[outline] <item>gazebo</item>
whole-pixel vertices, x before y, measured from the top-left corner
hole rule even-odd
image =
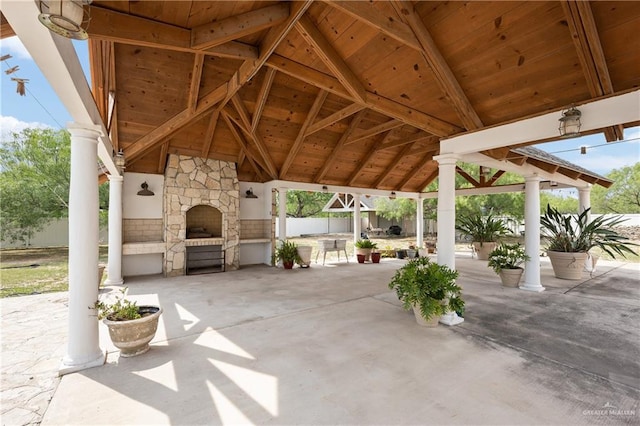
[[[96,299],[98,181],[110,180],[109,239],[109,283],[123,283],[123,268],[139,273],[143,263],[168,276],[185,274],[191,247],[216,246],[228,270],[249,262],[268,261],[275,239],[275,220],[279,221],[279,237],[286,237],[285,198],[287,189],[322,190],[352,194],[354,201],[354,236],[359,236],[361,194],[438,199],[438,262],[454,268],[455,177],[459,160],[479,165],[478,176],[468,176],[481,191],[499,191],[498,179],[505,170],[524,176],[526,249],[530,255],[522,290],[542,291],[539,270],[539,190],[554,183],[579,188],[581,209],[588,209],[590,185],[611,186],[609,179],[552,159],[526,146],[578,134],[604,133],[608,141],[623,140],[625,128],[640,124],[640,50],[636,36],[640,21],[640,3],[623,1],[594,2],[570,1],[511,2],[311,1],[285,2],[188,1],[78,1],[89,24],[78,24],[87,31],[91,63],[91,88],[86,80],[70,40],[53,33],[38,21],[39,5],[31,1],[3,1],[1,8],[2,38],[17,34],[54,88],[75,121],[68,126],[72,142],[70,210],[70,343],[61,370],[62,374],[101,364],[105,357],[98,344],[97,322],[86,310]],[[440,322],[454,326],[462,320],[450,312]],[[438,194],[425,194],[424,189],[438,178]],[[107,170],[105,175],[95,173],[98,157]],[[272,215],[276,197],[280,197],[278,214]],[[422,217],[422,202],[417,202],[417,216]]]

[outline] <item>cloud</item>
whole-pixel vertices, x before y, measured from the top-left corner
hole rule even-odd
[[[14,36],[0,40],[0,51],[2,55],[7,54],[11,54],[14,58],[19,59],[27,59],[32,60],[31,56],[28,51],[17,36]]]
[[[11,116],[0,116],[0,141],[4,141],[11,138],[12,133],[19,133],[26,128],[50,128],[52,127],[44,123],[36,122],[25,122]]]

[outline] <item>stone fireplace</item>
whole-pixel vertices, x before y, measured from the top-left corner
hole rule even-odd
[[[187,247],[218,247],[223,253],[222,257],[223,261],[222,270],[234,270],[239,268],[239,188],[235,163],[194,157],[170,155],[165,174],[164,199],[165,225],[164,231],[166,246],[163,269],[167,277],[183,275],[187,272]]]

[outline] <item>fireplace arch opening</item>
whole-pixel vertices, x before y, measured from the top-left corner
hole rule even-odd
[[[187,230],[186,235],[186,239],[201,238],[217,238],[222,237],[222,226],[223,220],[222,213],[215,207],[204,205],[198,205],[189,209],[186,213],[186,226]]]

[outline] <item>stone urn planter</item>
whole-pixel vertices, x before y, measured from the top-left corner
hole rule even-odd
[[[109,316],[102,321],[107,325],[111,339],[114,345],[121,351],[120,356],[125,357],[133,357],[144,353],[149,350],[149,343],[153,338],[157,330],[158,322],[159,318],[162,313],[162,309],[157,306],[138,306],[138,312],[142,317],[138,319],[128,320],[111,320]]]
[[[299,263],[302,268],[306,268],[310,266],[311,262],[311,256],[313,248],[314,247],[308,246],[298,246],[297,249],[300,259]]]
[[[550,260],[556,277],[561,279],[574,280],[578,280],[582,279],[586,261],[588,256],[586,252],[561,252],[548,250],[547,254]]]
[[[473,242],[473,246],[478,260],[488,260],[490,253],[496,248],[497,244],[496,242],[486,242],[482,243],[478,242]]]
[[[502,269],[499,274],[502,284],[505,287],[518,288],[524,270],[521,268],[517,268],[513,269]]]

